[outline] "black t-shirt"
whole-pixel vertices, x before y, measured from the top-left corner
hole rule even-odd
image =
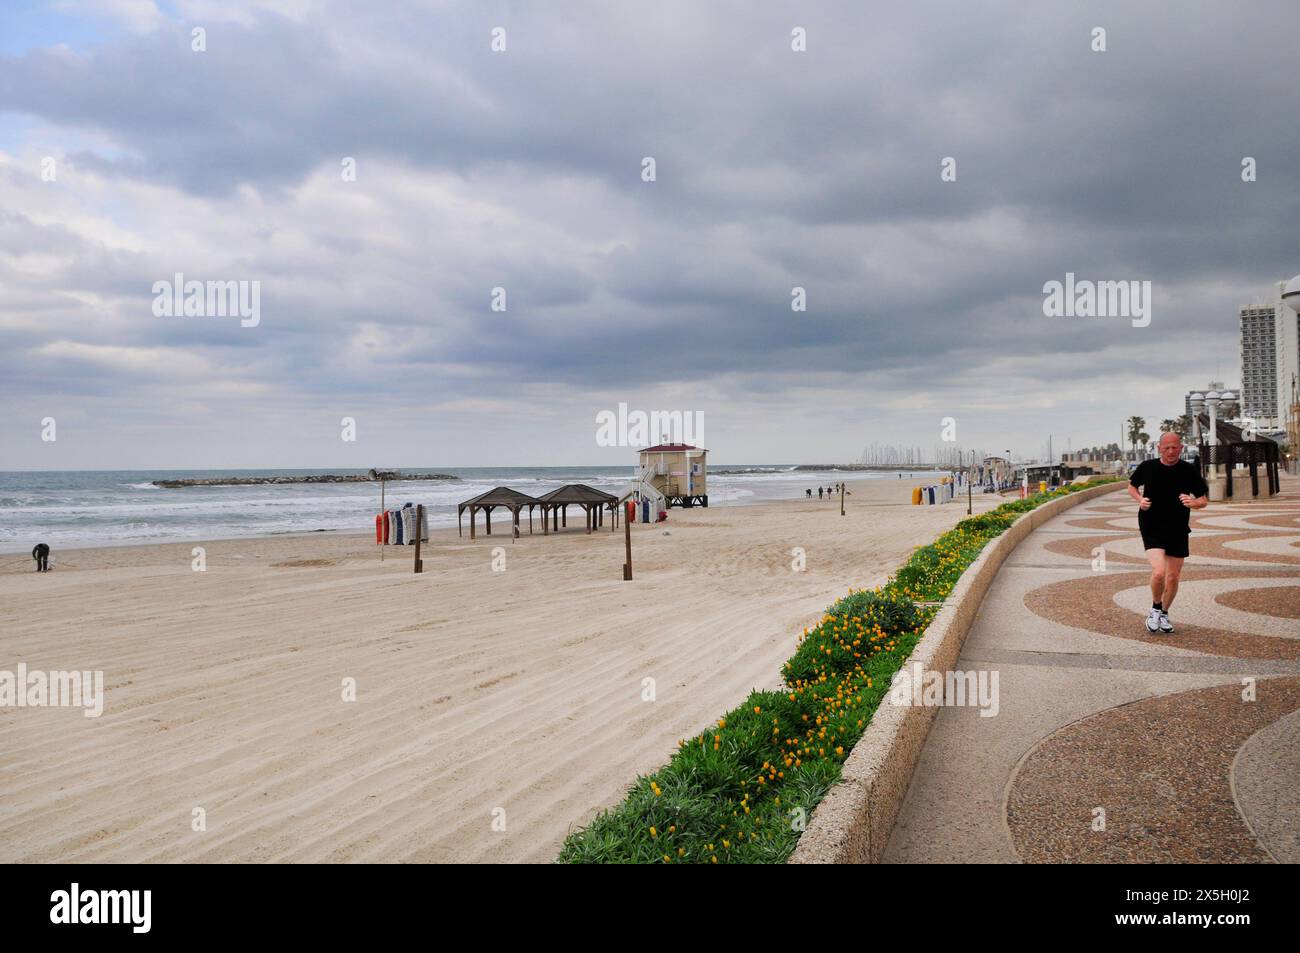
[[[1156,458],[1140,463],[1130,478],[1130,484],[1141,489],[1143,495],[1152,501],[1149,509],[1139,512],[1139,525],[1145,530],[1157,530],[1189,533],[1190,510],[1179,500],[1180,494],[1188,493],[1195,497],[1207,496],[1208,488],[1198,466],[1181,460],[1172,465],[1166,465]]]

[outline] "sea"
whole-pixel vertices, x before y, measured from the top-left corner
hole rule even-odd
[[[160,488],[153,481],[188,479],[365,473],[361,470],[266,470],[18,471],[0,471],[0,553],[27,553],[41,541],[55,549],[225,539],[322,531],[372,532],[380,504],[379,483],[296,484]],[[534,497],[569,483],[583,483],[608,492],[619,492],[631,483],[633,467],[577,467],[405,468],[405,472],[449,474],[457,480],[391,481],[386,484],[385,503],[390,510],[408,502],[425,505],[431,526],[456,524],[456,504],[498,486],[509,486]],[[710,464],[708,476],[709,506],[731,506],[802,497],[806,488],[831,485],[841,480],[900,479],[897,471],[796,470],[794,465]],[[929,471],[904,472],[902,479],[934,475]]]

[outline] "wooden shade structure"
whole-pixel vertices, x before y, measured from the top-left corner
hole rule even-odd
[[[483,510],[485,514],[486,532],[491,536],[491,510],[499,506],[506,508],[512,512],[514,529],[518,530],[521,510],[527,506],[529,514],[529,533],[533,533],[532,520],[533,508],[541,504],[540,500],[507,487],[497,487],[476,497],[458,504],[458,534],[463,535],[461,524],[461,516],[468,509],[471,519],[470,538],[475,539],[475,517],[478,510]]]
[[[599,525],[603,523],[603,512],[607,507],[611,513],[611,531],[616,530],[619,506],[617,497],[582,484],[568,484],[540,497],[544,534],[549,534],[552,528],[558,532],[562,521],[567,527],[567,505],[578,505],[584,508],[587,530],[588,535]]]
[[[1233,474],[1239,464],[1249,469],[1251,496],[1257,498],[1260,494],[1259,466],[1263,466],[1267,497],[1280,493],[1279,461],[1280,449],[1276,442],[1266,437],[1248,439],[1243,429],[1216,419],[1217,446],[1203,442],[1209,430],[1209,417],[1203,413],[1200,417],[1200,429],[1203,441],[1197,449],[1202,475],[1208,477],[1209,468],[1213,465],[1224,466],[1226,479],[1225,494],[1229,499],[1234,497]],[[1245,474],[1238,474],[1244,480]]]

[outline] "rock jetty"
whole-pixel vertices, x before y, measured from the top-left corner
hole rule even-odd
[[[154,485],[163,488],[263,485],[373,482],[367,474],[319,474],[315,475],[236,477],[222,477],[151,481]],[[433,473],[428,474],[402,473],[391,477],[389,481],[455,481],[461,479],[453,475]]]

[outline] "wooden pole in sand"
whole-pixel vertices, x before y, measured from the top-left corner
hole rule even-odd
[[[416,508],[416,515],[414,567],[414,573],[422,573],[421,546],[421,541],[424,522],[424,509],[423,504],[418,504]]]
[[[624,581],[628,581],[632,580],[632,560],[630,530],[631,520],[624,519],[625,533],[625,539],[626,561],[623,567],[623,577]]]
[[[381,477],[381,514],[384,514],[385,520],[387,519],[385,509],[385,481]],[[385,552],[385,544],[381,543],[380,549],[381,555],[381,564],[384,560]]]
[[[841,516],[845,516],[845,493],[846,487],[844,483],[840,483]]]

